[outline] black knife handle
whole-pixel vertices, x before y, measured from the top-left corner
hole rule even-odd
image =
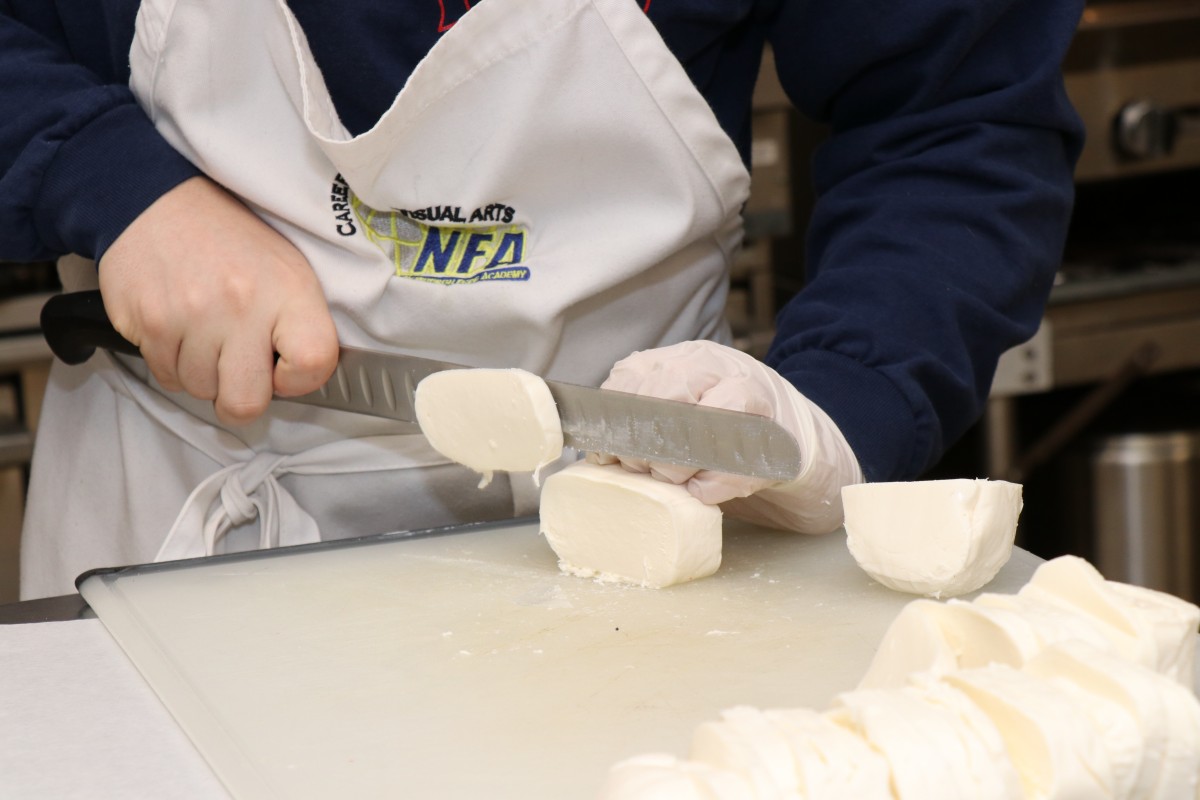
[[[108,317],[99,290],[92,290],[59,294],[52,297],[43,305],[40,318],[42,332],[54,355],[66,364],[75,365],[87,361],[97,348],[137,356],[141,356],[139,348],[116,331]]]

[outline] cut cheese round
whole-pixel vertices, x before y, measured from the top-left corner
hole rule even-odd
[[[1092,564],[1076,556],[1062,556],[1040,565],[1028,583],[1019,592],[1021,597],[1034,598],[1089,618],[1103,629],[1117,651],[1127,658],[1152,668],[1185,685],[1192,685],[1195,651],[1195,634],[1200,623],[1200,608],[1183,600],[1161,592],[1106,580]]]
[[[563,435],[556,405],[548,387],[540,377],[519,369],[453,369],[430,374],[420,382],[415,390],[414,407],[418,423],[431,446],[444,456],[484,475],[482,485],[489,483],[494,471],[523,472],[536,471],[560,457],[563,450]]]
[[[681,760],[669,754],[647,754],[626,759],[611,766],[597,800],[759,800],[750,786],[738,775],[706,764]]]
[[[722,542],[722,513],[718,507],[706,505],[688,493],[684,486],[663,482],[647,474],[630,472],[618,465],[599,465],[583,461],[574,463],[546,480],[541,496],[541,531],[558,557],[561,569],[582,576],[659,588],[711,575],[720,566]]]
[[[1072,685],[1077,693],[1085,693],[1082,704],[1094,720],[1109,750],[1120,797],[1151,798],[1163,765],[1168,743],[1167,714],[1163,696],[1155,681],[1170,680],[1146,668],[1077,641],[1060,643],[1049,647],[1027,664],[1025,671],[1049,680],[1069,692]]]
[[[828,713],[830,719],[856,733],[884,756],[890,765],[893,786],[897,800],[925,800],[973,798],[980,800],[1023,800],[1022,789],[1013,765],[1007,760],[1004,742],[992,721],[964,698],[953,698],[953,689],[928,686],[903,689],[857,690],[839,695]]]
[[[910,677],[909,684],[903,690],[926,703],[950,714],[962,722],[962,727],[954,728],[961,738],[959,744],[966,757],[964,762],[955,764],[966,770],[957,778],[965,786],[974,786],[968,796],[982,800],[987,797],[1000,798],[1023,798],[1022,785],[1014,764],[1009,759],[1003,738],[992,720],[963,693],[930,674],[917,674]]]
[[[1108,580],[1108,587],[1114,596],[1124,602],[1129,613],[1140,618],[1155,642],[1155,669],[1183,686],[1190,688],[1195,685],[1196,632],[1200,627],[1200,607],[1173,595],[1143,587]]]
[[[992,719],[1004,740],[1007,751],[1020,777],[1026,796],[1032,798],[1114,798],[1115,780],[1107,749],[1084,709],[1048,681],[1007,666],[994,666],[951,673],[941,679],[968,696],[974,704]]]
[[[1010,558],[1021,508],[1021,485],[1001,481],[954,479],[929,481],[868,483],[845,486],[842,491],[848,547],[859,566],[880,583],[896,590],[935,597],[951,597],[976,590],[991,580]]]
[[[1010,621],[1010,628],[1023,627],[1029,639],[1025,645],[1024,654],[1026,660],[1046,647],[1064,641],[1079,640],[1105,652],[1115,652],[1111,638],[1103,626],[1085,614],[1042,601],[1037,598],[1029,596],[989,593],[982,593],[972,603],[998,618],[1002,616]]]
[[[691,760],[708,764],[743,775],[759,797],[795,792],[797,788],[797,773],[789,744],[784,734],[769,721],[762,710],[745,705],[723,711],[719,720],[701,723],[694,733],[689,755]]]
[[[944,602],[922,599],[908,603],[886,631],[876,654],[859,684],[859,688],[884,688],[905,686],[911,673],[923,672],[939,675],[961,668],[971,668],[996,663],[1019,667],[1028,656],[1039,649],[1038,642],[1023,620],[1014,615],[955,600]]]
[[[806,708],[773,709],[763,712],[766,719],[779,730],[788,744],[796,774],[797,796],[803,798],[854,798],[858,800],[895,800],[890,787],[891,771],[886,759],[859,736],[832,721],[825,714]]]

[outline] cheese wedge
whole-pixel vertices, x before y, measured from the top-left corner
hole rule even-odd
[[[1001,481],[956,479],[930,481],[869,483],[846,486],[842,491],[848,547],[859,566],[879,583],[895,590],[939,598],[955,596],[976,590],[992,579],[1010,558],[1022,503],[1020,485]]]
[[[548,478],[542,490],[540,511],[541,531],[559,559],[560,568],[572,574],[608,581],[621,581],[649,587],[664,587],[711,575],[720,566],[722,543],[722,513],[718,507],[706,505],[688,493],[686,487],[661,481],[648,474],[628,472],[620,466],[577,462]]]
[[[563,455],[563,435],[556,405],[548,387],[540,377],[519,369],[455,369],[438,372],[424,378],[415,389],[414,407],[418,423],[431,446],[445,457],[482,474],[481,488],[489,483],[495,471],[536,472]]]

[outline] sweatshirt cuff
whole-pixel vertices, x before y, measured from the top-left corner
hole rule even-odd
[[[95,119],[62,143],[44,175],[38,202],[38,218],[45,221],[40,230],[43,241],[56,243],[58,249],[98,260],[130,223],[158,198],[185,180],[202,173],[165,141],[138,105],[130,103],[116,107]]]
[[[872,482],[915,479],[924,468],[932,433],[900,390],[884,375],[840,354],[818,350],[806,350],[791,355],[772,366],[834,421],[849,445],[862,470],[865,481]]]

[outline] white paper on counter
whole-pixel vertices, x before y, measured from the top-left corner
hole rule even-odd
[[[230,796],[98,619],[84,620],[0,626],[0,797],[27,800],[86,800],[106,798],[170,800],[227,800]]]

